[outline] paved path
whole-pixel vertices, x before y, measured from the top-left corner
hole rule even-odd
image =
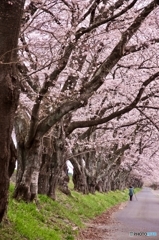
[[[143,188],[142,191],[137,194],[136,193],[137,200],[134,195],[132,202],[128,202],[124,208],[120,210],[113,214],[113,217],[115,221],[112,222],[108,228],[110,229],[110,236],[103,236],[103,240],[125,240],[129,239],[136,240],[143,240],[148,239],[159,240],[159,191],[155,191],[149,188]],[[147,232],[156,232],[158,236],[148,237],[144,235],[140,236],[141,234]],[[129,236],[130,232],[132,232],[132,235],[137,234],[139,235],[135,236]]]

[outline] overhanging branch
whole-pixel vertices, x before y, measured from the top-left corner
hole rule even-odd
[[[159,76],[159,72],[157,72],[145,81],[142,85],[138,92],[138,93],[136,97],[129,105],[118,111],[114,112],[108,116],[104,118],[96,120],[88,121],[82,121],[72,122],[67,129],[67,135],[71,134],[72,133],[74,129],[78,128],[82,128],[89,127],[105,123],[113,119],[131,111],[133,109],[134,109],[140,100],[142,95],[144,91],[146,86],[147,86]]]

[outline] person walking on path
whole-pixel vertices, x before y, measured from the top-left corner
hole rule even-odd
[[[134,189],[131,185],[129,188],[129,194],[130,200],[131,202],[134,194]]]

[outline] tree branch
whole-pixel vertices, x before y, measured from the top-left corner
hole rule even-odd
[[[77,41],[83,34],[87,33],[100,26],[109,22],[122,15],[135,5],[135,3],[139,0],[135,0],[125,8],[118,13],[113,16],[110,17],[106,19],[96,22],[89,27],[87,28],[81,28],[77,31],[76,36]]]
[[[121,39],[112,51],[108,58],[107,58],[95,72],[90,82],[87,83],[81,88],[80,93],[80,97],[77,95],[76,99],[71,101],[67,101],[64,103],[48,116],[43,120],[39,123],[39,125],[37,129],[37,135],[42,136],[57,122],[66,114],[71,111],[77,109],[81,107],[86,106],[88,100],[93,94],[103,83],[104,82],[103,77],[106,77],[110,72],[110,71],[120,59],[123,55],[123,50],[126,45],[135,32],[138,30],[142,23],[145,19],[155,7],[154,1],[153,1],[144,8],[142,12],[138,15],[134,21],[130,26],[122,35]],[[65,50],[66,60],[64,57],[62,62],[58,68],[50,75],[50,79],[51,81],[57,77],[58,75],[66,65],[66,64],[74,46],[73,47],[73,43],[70,42],[68,46],[67,46]],[[69,127],[68,133],[73,131],[73,130],[77,127],[72,125],[71,130]],[[158,74],[157,72],[156,75],[153,75],[152,78]],[[142,92],[145,89],[141,89]],[[133,100],[137,102],[137,99]],[[129,110],[127,109],[127,111],[131,111]],[[122,112],[121,110],[121,114],[123,114]],[[131,107],[130,105],[128,108]]]
[[[94,126],[96,125],[105,123],[111,120],[124,114],[129,112],[136,107],[137,103],[139,102],[144,91],[146,86],[156,79],[159,75],[159,72],[157,72],[144,82],[139,90],[139,91],[135,99],[129,105],[118,111],[114,112],[108,116],[104,118],[96,120],[88,121],[82,121],[72,122],[68,127],[66,133],[67,131],[67,135],[71,134],[72,133],[74,129],[78,128],[82,128],[87,127]]]
[[[147,113],[146,115],[142,110],[140,110],[137,106],[136,109],[150,121],[157,130],[158,132],[159,130],[159,128],[155,122],[148,116],[147,117]]]

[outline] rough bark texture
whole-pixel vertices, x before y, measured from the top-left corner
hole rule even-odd
[[[21,163],[18,158],[18,166],[16,184],[15,192],[14,193],[14,197],[17,199],[22,199],[27,202],[34,200],[36,198],[38,191],[38,181],[41,164],[41,142],[38,140],[36,140],[29,149],[25,148],[21,148],[19,152],[21,152],[21,156],[18,157],[21,158]]]
[[[58,180],[58,186],[59,190],[61,190],[64,194],[69,195],[71,195],[71,193],[68,187],[69,180],[68,169],[66,162],[65,160],[64,163],[64,164],[61,170],[61,173]]]
[[[72,180],[74,185],[74,188],[75,190],[80,192],[84,194],[88,194],[88,190],[86,174],[83,160],[82,155],[78,155],[78,156],[71,158],[70,160],[72,164],[74,169],[73,172]],[[78,154],[78,144],[74,150],[74,155]]]
[[[34,139],[31,146],[28,147],[25,143],[26,138],[27,136],[28,122],[28,116],[22,109],[18,111],[17,116],[15,120],[15,130],[18,141],[17,142],[18,159],[18,163],[16,181],[16,185],[14,193],[14,197],[17,199],[22,199],[27,202],[32,200],[37,197],[36,196],[38,191],[38,180],[41,164],[41,139]]]
[[[24,0],[17,0],[19,1],[12,0],[8,1],[4,0],[1,0],[0,5],[0,116],[1,114],[0,121],[0,222],[2,221],[7,205],[7,200],[9,181],[9,165],[10,157],[11,135],[15,111],[17,107],[18,99],[18,85],[16,69],[17,53],[17,45],[21,18],[24,4]]]
[[[47,194],[49,190],[49,180],[51,172],[50,169],[51,171],[51,159],[50,154],[46,153],[43,153],[42,156],[42,164],[40,170],[38,184],[38,193],[41,194]]]
[[[66,194],[70,195],[71,194],[68,188],[67,184],[69,180],[67,177],[66,158],[66,151],[65,134],[63,128],[63,123],[61,122],[60,124],[55,127],[55,131],[54,133],[56,137],[56,138],[53,139],[53,152],[51,164],[51,173],[49,181],[49,187],[48,196],[55,200],[56,198],[56,189],[58,186],[59,185],[61,191],[62,191]],[[56,131],[56,135],[55,133]]]
[[[45,137],[44,136],[43,143],[43,148],[42,163],[39,176],[38,185],[38,193],[43,194],[49,195],[52,199],[56,200],[56,189],[58,185],[60,185],[60,189],[66,194],[70,194],[70,192],[68,189],[67,184],[69,180],[68,177],[67,169],[64,155],[65,151],[64,144],[65,146],[65,142],[63,142],[63,132],[60,126],[56,126],[54,129],[54,134],[53,132],[54,138],[51,133],[49,138]]]
[[[8,171],[9,177],[11,177],[14,171],[17,159],[17,149],[15,147],[13,140],[11,140],[10,149],[10,153],[9,166]]]
[[[88,194],[88,188],[85,174],[81,171],[77,170],[78,169],[74,167],[73,177],[72,178],[74,185],[74,190],[78,191],[84,194]]]
[[[66,194],[70,194],[67,184],[69,180],[68,176],[68,172],[66,167],[65,146],[65,138],[63,128],[60,124],[53,129],[53,134],[52,132],[48,135],[41,138],[34,137],[33,141],[28,146],[27,141],[27,137],[29,126],[29,118],[24,109],[19,109],[15,121],[15,130],[17,138],[18,162],[16,181],[16,185],[14,193],[14,198],[18,199],[22,199],[27,202],[32,201],[37,198],[37,193],[49,195],[52,199],[56,199],[55,191],[58,185],[60,186],[60,190],[66,193]]]

